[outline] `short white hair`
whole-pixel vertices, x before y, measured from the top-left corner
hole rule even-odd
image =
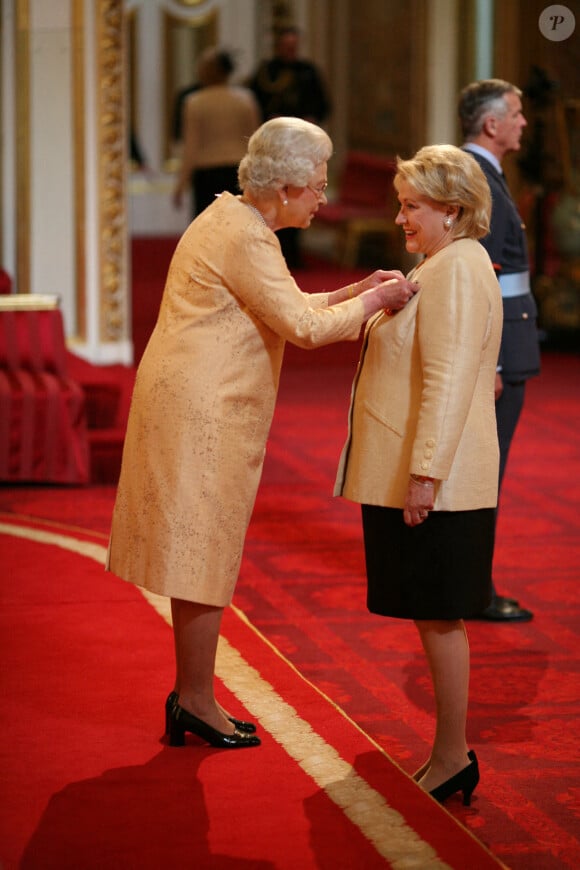
[[[306,186],[318,166],[330,158],[333,148],[331,139],[323,129],[312,123],[295,117],[277,117],[266,122],[256,130],[249,140],[247,153],[240,163],[238,170],[239,187],[243,191],[248,190],[255,194],[276,190],[287,184],[299,187]]]

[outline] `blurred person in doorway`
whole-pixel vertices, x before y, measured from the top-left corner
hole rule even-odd
[[[237,167],[246,151],[249,138],[259,125],[260,119],[258,106],[252,92],[246,88],[230,84],[229,80],[235,66],[229,52],[216,48],[209,48],[201,54],[198,69],[200,87],[188,96],[184,104],[183,115],[183,131],[184,135],[181,168],[174,194],[174,205],[180,208],[185,190],[191,185],[193,201],[193,218],[199,214],[222,192],[238,193]]]

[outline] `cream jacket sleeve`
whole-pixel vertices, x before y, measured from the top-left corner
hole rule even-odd
[[[277,237],[267,228],[257,222],[244,228],[241,234],[234,235],[230,242],[231,254],[227,259],[228,266],[223,277],[232,293],[239,298],[253,316],[282,338],[304,348],[311,348],[342,340],[357,340],[365,318],[363,301],[358,297],[328,308],[328,293],[309,294],[301,291],[286,266]]]

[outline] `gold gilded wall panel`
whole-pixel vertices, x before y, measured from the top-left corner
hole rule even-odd
[[[99,0],[97,16],[97,85],[98,89],[99,187],[100,212],[99,219],[99,246],[101,295],[100,312],[100,341],[115,342],[126,337],[128,333],[126,293],[127,258],[126,237],[125,174],[126,150],[126,124],[124,108],[124,24],[122,0]]]

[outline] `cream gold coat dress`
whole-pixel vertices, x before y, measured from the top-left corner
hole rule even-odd
[[[342,454],[334,492],[358,503],[397,508],[404,506],[410,473],[436,478],[434,510],[462,511],[493,507],[497,504],[499,455],[494,402],[495,377],[502,327],[502,303],[499,285],[486,250],[475,240],[464,239],[455,241],[425,261],[407,277],[419,282],[421,289],[404,308],[393,316],[378,314],[368,323],[351,403],[349,436]]]
[[[190,225],[179,242],[171,262],[158,320],[138,370],[130,412],[109,546],[108,569],[126,580],[160,594],[222,607],[230,603],[240,567],[244,539],[256,496],[276,398],[285,340],[306,348],[358,337],[364,318],[364,305],[358,297],[329,309],[327,293],[309,295],[300,291],[287,268],[276,236],[251,209],[230,193],[224,193]]]

